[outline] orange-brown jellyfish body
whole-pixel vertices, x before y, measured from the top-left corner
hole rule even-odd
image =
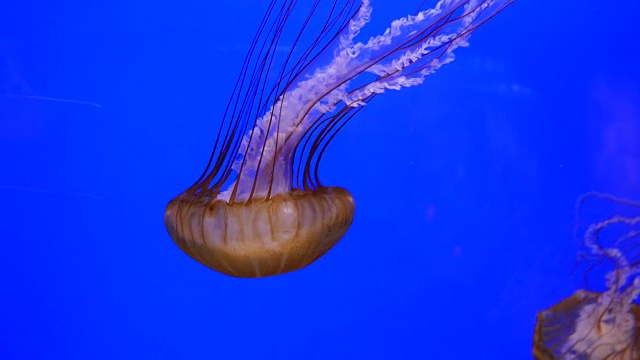
[[[209,163],[201,177],[190,187],[166,205],[165,224],[171,237],[184,252],[201,263],[219,272],[236,277],[261,277],[280,274],[303,268],[322,256],[342,238],[352,223],[355,207],[352,196],[344,188],[323,186],[318,177],[319,162],[330,141],[358,111],[376,95],[388,89],[396,90],[421,84],[425,77],[453,59],[453,50],[465,45],[471,33],[515,0],[439,0],[434,7],[394,21],[384,33],[361,43],[355,40],[363,27],[369,22],[372,9],[368,0],[319,1],[308,1],[303,9],[296,0],[273,1],[269,5],[245,61],[225,114]],[[276,49],[285,47],[281,41],[297,8],[304,12],[302,27],[290,33],[296,34],[285,59],[277,59]],[[267,90],[266,84],[274,75],[277,79],[271,90]],[[320,27],[319,33],[311,35],[312,23]],[[324,12],[319,10],[321,4],[327,7]]]
[[[239,277],[260,277],[283,273],[299,269],[313,262],[327,252],[343,237],[353,220],[355,205],[351,195],[344,189],[336,187],[320,187],[313,191],[294,190],[265,199],[255,199],[242,203],[228,203],[222,200],[201,199],[184,195],[178,196],[166,207],[165,222],[172,238],[183,251],[206,266],[223,273]]]
[[[534,334],[533,354],[536,359],[541,360],[561,359],[566,360],[636,360],[640,359],[640,307],[635,302],[640,292],[640,263],[638,259],[638,248],[640,237],[640,216],[624,216],[616,215],[604,221],[591,225],[587,230],[583,241],[591,256],[599,262],[610,262],[615,268],[606,274],[606,290],[602,293],[590,291],[580,290],[548,309],[538,313]],[[640,202],[635,202],[607,195],[592,193],[582,198],[580,202],[592,197],[604,199],[640,210]],[[622,233],[613,244],[603,244],[601,233],[610,227],[623,227]]]
[[[629,312],[630,316],[622,320],[631,322],[634,330],[632,334],[625,334],[622,341],[608,339],[616,335],[610,333],[612,329],[604,319],[608,310],[595,313],[596,317],[590,327],[590,334],[585,334],[584,339],[579,339],[576,335],[573,346],[568,341],[576,331],[581,313],[588,309],[595,309],[603,294],[580,290],[548,309],[538,313],[534,335],[534,358],[540,360],[588,359],[635,360],[640,359],[640,332],[634,331],[640,323],[640,306],[632,302]],[[591,345],[587,346],[580,344],[590,341]]]

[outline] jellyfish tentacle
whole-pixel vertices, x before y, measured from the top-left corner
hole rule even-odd
[[[325,113],[334,109],[339,102],[354,106],[362,104],[362,100],[375,93],[380,93],[388,89],[399,89],[420,84],[425,76],[453,60],[453,49],[466,45],[466,40],[471,32],[513,1],[489,1],[467,0],[450,1],[440,0],[433,9],[426,10],[415,16],[411,16],[394,21],[384,34],[372,38],[366,43],[353,43],[356,37],[369,18],[371,9],[368,1],[364,1],[339,38],[336,54],[328,64],[317,68],[309,78],[300,80],[294,79],[266,114],[256,121],[256,128],[269,129],[265,133],[264,151],[256,162],[247,165],[253,170],[247,173],[246,179],[239,175],[237,182],[249,182],[257,184],[251,194],[256,196],[287,191],[291,187],[290,172],[283,163],[287,163],[307,129]],[[368,71],[380,74],[379,78],[357,89],[348,91],[350,79]],[[432,48],[442,49],[447,55],[440,61],[438,56],[425,60],[425,56],[434,53]],[[253,174],[264,172],[264,166],[271,174],[262,185]],[[274,118],[278,118],[275,130],[270,126]],[[454,16],[459,10],[462,14]],[[247,156],[243,156],[242,161],[246,160]],[[400,49],[406,53],[399,54]],[[242,147],[239,152],[244,155]],[[489,7],[495,8],[488,12]]]

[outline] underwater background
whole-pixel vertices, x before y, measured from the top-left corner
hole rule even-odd
[[[335,138],[323,159],[320,173],[324,184],[346,187],[357,201],[353,226],[333,250],[310,266],[295,272],[265,279],[236,279],[214,272],[186,256],[169,237],[162,221],[166,203],[196,180],[207,163],[220,120],[244,58],[268,2],[31,1],[3,2],[0,22],[0,359],[530,359],[535,315],[585,286],[578,260],[580,241],[574,234],[577,197],[592,190],[638,200],[640,196],[640,58],[637,44],[639,3],[634,1],[517,1],[471,36],[471,47],[456,50],[456,60],[425,79],[423,86],[384,93],[366,106]],[[414,11],[421,1],[373,1],[372,27],[383,30],[391,21]]]

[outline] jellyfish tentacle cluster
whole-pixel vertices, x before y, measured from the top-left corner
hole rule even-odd
[[[375,96],[389,90],[396,90],[421,84],[427,76],[454,59],[453,50],[466,44],[471,33],[516,0],[438,0],[434,7],[394,21],[383,33],[363,41],[356,40],[372,17],[371,0],[347,0],[330,2],[311,0],[304,21],[279,69],[274,58],[298,1],[293,0],[272,1],[269,5],[243,65],[241,73],[224,116],[209,163],[202,175],[193,185],[169,203],[165,213],[165,223],[171,237],[184,252],[205,265],[225,274],[241,277],[261,277],[292,271],[306,266],[320,257],[335,245],[350,227],[355,209],[353,198],[344,188],[322,186],[318,174],[319,163],[328,144],[353,116]],[[307,48],[303,46],[305,35],[313,31],[310,22],[318,16],[321,3],[329,5],[327,18],[322,21],[319,33],[310,35]],[[277,79],[271,90],[266,91],[268,80],[275,75]],[[288,241],[278,234],[297,234]],[[280,223],[281,215],[288,220]]]
[[[365,0],[348,24],[328,47],[327,52],[333,45],[335,55],[327,64],[313,63],[318,67],[305,78],[295,77],[270,109],[258,119],[254,127],[243,139],[238,151],[239,158],[234,161],[232,169],[240,174],[235,185],[219,194],[219,198],[228,199],[235,194],[234,200],[245,200],[248,194],[241,189],[253,189],[252,196],[262,196],[289,191],[292,185],[289,174],[291,159],[302,137],[326,114],[342,107],[357,107],[365,104],[367,99],[388,89],[396,90],[421,84],[426,76],[434,72],[443,65],[453,61],[455,48],[468,45],[467,40],[473,30],[511,2],[507,1],[439,1],[434,8],[393,21],[383,34],[371,38],[366,42],[355,42],[355,38],[369,21],[372,11],[370,0]],[[375,78],[354,88],[351,84],[361,75],[366,73],[374,74]],[[258,150],[262,156],[255,156]]]

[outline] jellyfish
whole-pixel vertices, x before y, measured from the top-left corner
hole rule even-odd
[[[635,302],[640,292],[640,262],[638,258],[638,248],[640,237],[640,216],[617,215],[603,221],[590,225],[584,234],[584,245],[593,260],[610,263],[614,268],[605,274],[605,290],[601,292],[578,290],[570,297],[538,314],[535,328],[533,353],[535,358],[539,360],[555,359],[572,360],[576,359],[595,360],[635,360],[640,359],[640,307]],[[604,194],[592,193],[581,198],[580,203],[589,198],[599,198],[640,210],[640,203]],[[606,244],[603,239],[605,231],[616,236],[612,244]]]
[[[208,267],[233,277],[265,277],[293,271],[307,266],[328,252],[345,234],[354,220],[355,201],[345,188],[322,185],[318,175],[319,163],[329,143],[353,116],[378,94],[421,84],[426,76],[454,60],[454,49],[465,46],[471,33],[516,0],[439,0],[434,7],[394,21],[384,32],[363,42],[356,40],[372,15],[370,0],[308,1],[300,28],[289,30],[298,0],[275,1],[269,4],[243,64],[241,72],[223,117],[210,159],[203,173],[195,183],[167,204],[164,220],[171,238],[186,254]],[[289,33],[296,34],[287,55],[279,62],[275,54],[284,47],[282,38]]]

